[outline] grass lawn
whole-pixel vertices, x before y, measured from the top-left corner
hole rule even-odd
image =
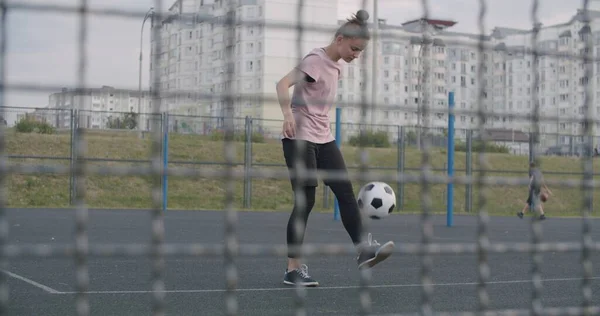
[[[91,175],[86,180],[86,198],[89,208],[151,208],[151,184],[142,177],[114,177]],[[69,207],[69,175],[12,175],[7,179],[9,207]],[[224,181],[197,178],[191,179],[170,177],[168,184],[168,204],[170,209],[223,209],[225,192]],[[142,139],[137,133],[115,132],[89,132],[85,137],[87,141],[87,157],[110,159],[147,159],[150,155],[151,141],[149,135]],[[37,134],[20,134],[8,129],[6,137],[7,155],[24,155],[54,157],[70,157],[70,134],[41,135]],[[196,162],[215,163],[224,161],[223,143],[194,135],[171,134],[169,141],[169,160],[177,162]],[[252,179],[252,210],[290,210],[293,203],[289,179]],[[526,186],[497,186],[486,189],[487,204],[486,209],[492,215],[513,215],[523,207],[527,195]],[[580,216],[582,207],[583,195],[578,188],[551,187],[555,195],[544,207],[549,216]],[[487,172],[491,176],[503,176],[522,177],[527,175],[527,157],[487,153],[488,168],[498,172]],[[542,169],[546,178],[581,179],[582,163],[578,158],[542,157]],[[272,141],[267,143],[254,143],[252,150],[253,163],[280,165],[265,168],[283,168],[283,158],[279,141]],[[389,168],[395,173],[398,157],[396,148],[368,149],[369,168]],[[421,211],[421,190],[419,184],[405,184],[404,212],[416,213]],[[446,185],[431,185],[431,201],[434,213],[445,213]],[[456,214],[464,213],[465,195],[465,185],[455,185],[454,205]],[[359,149],[344,144],[342,148],[349,167],[357,167],[359,162]],[[420,168],[421,154],[410,146],[406,151],[405,168]],[[445,149],[433,149],[431,159],[434,168],[444,168],[446,161]],[[334,195],[330,195],[329,207],[324,207],[324,190],[321,183],[317,196],[316,210],[332,212]],[[12,159],[10,161],[41,164],[68,164],[68,160],[42,159]],[[235,183],[235,208],[243,208],[243,180]],[[465,170],[465,153],[457,152],[455,156],[455,168]],[[243,163],[244,143],[236,143],[237,162]],[[473,188],[473,215],[478,211],[478,188]],[[130,165],[134,163],[106,161],[93,163],[109,165]],[[216,164],[192,165],[196,168],[220,168]],[[478,169],[478,156],[475,152],[472,159],[474,170]],[[594,203],[600,203],[600,195],[594,191]],[[600,166],[597,160],[593,162],[595,171]],[[465,171],[455,171],[456,175],[462,175]],[[355,192],[360,189],[356,183]],[[558,172],[569,174],[551,174]],[[415,173],[419,170],[408,170]],[[515,171],[509,173],[499,171]]]

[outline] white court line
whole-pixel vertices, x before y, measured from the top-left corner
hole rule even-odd
[[[150,290],[125,290],[121,291],[86,291],[85,294],[145,294],[154,293]],[[246,288],[236,289],[235,292],[265,292],[270,291],[297,290],[292,286],[287,287],[269,288]],[[195,290],[170,290],[160,291],[163,293],[220,293],[228,291],[224,289],[211,289]],[[423,284],[391,284],[387,285],[372,285],[368,288],[398,288],[421,287]],[[328,287],[309,287],[305,290],[336,290],[357,289],[361,286],[330,286]],[[532,282],[531,278],[526,280],[516,280],[494,281],[486,282],[487,285],[516,284],[521,283],[528,283]],[[432,284],[432,286],[458,287],[463,286],[473,286],[479,284],[476,282],[465,282],[463,283],[442,283]],[[541,282],[559,282],[580,281],[584,279],[580,278],[555,278],[553,279],[545,279]],[[54,294],[75,294],[78,292],[59,292]],[[595,280],[600,279],[600,277],[593,277],[590,279]]]
[[[30,279],[24,277],[5,270],[0,270],[1,271],[9,276],[27,283],[43,290],[49,293],[54,294],[63,294],[65,293],[56,290],[47,286],[34,281]]]

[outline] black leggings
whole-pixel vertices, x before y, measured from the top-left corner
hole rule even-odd
[[[296,159],[303,159],[304,168],[310,171],[317,170],[338,171],[347,172],[345,162],[341,153],[335,142],[320,144],[298,140],[282,139],[284,157],[291,176],[292,188],[294,192],[294,206],[287,225],[287,245],[297,247],[303,243],[305,230],[309,215],[315,203],[316,189],[318,185],[317,179],[303,179],[301,183],[295,179],[295,167]],[[325,179],[324,183],[331,188],[338,201],[342,222],[353,243],[357,246],[362,240],[363,224],[351,182],[346,180],[331,180]],[[296,142],[303,142],[303,152],[297,152]],[[288,253],[288,258],[295,258],[299,256],[291,249]]]

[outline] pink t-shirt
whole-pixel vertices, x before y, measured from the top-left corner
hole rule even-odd
[[[296,68],[307,74],[312,80],[307,79],[295,85],[291,100],[292,112],[295,118],[296,124],[296,139],[299,139],[321,144],[333,141],[334,138],[331,132],[329,112],[336,97],[339,76],[341,71],[341,65],[327,56],[323,48],[316,48],[306,55],[301,62]]]

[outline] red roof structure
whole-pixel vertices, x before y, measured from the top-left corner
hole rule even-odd
[[[449,27],[453,26],[458,22],[448,20],[432,19],[428,19],[420,18],[422,19],[418,19],[406,22],[401,25],[404,25],[423,21],[429,23],[427,24],[435,25],[439,25]]]
[[[413,20],[403,23],[402,26],[408,29],[414,29],[417,27],[425,24],[430,26],[437,30],[442,30],[446,28],[454,26],[457,22],[449,20],[435,19],[429,19],[421,18],[419,19]]]

